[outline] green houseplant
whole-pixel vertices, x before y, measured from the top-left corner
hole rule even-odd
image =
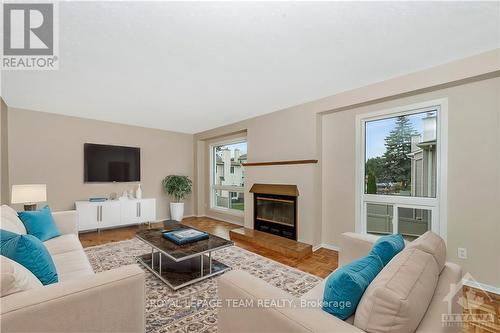
[[[163,179],[162,184],[165,192],[176,201],[170,203],[171,220],[182,221],[184,210],[184,203],[180,201],[182,200],[188,195],[192,192],[192,181],[186,176],[173,175],[169,175]]]

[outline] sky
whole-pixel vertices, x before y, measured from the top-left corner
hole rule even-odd
[[[385,151],[385,138],[389,135],[390,131],[395,127],[397,117],[392,118],[377,120],[366,122],[366,130],[365,134],[366,146],[366,159],[383,155]],[[423,132],[423,123],[422,118],[426,117],[426,111],[408,116],[410,122],[415,130],[422,134]]]
[[[247,143],[245,142],[241,142],[243,143],[239,143],[233,144],[225,145],[225,147],[231,150],[231,157],[234,157],[234,151],[235,149],[239,149],[240,151],[240,155],[248,153],[247,152]]]

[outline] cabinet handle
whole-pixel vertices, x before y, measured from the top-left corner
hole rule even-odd
[[[139,217],[141,217],[142,213],[142,207],[140,202],[138,203],[139,211]]]
[[[99,208],[100,206],[95,207],[98,209],[96,209],[97,213],[97,221],[99,221],[99,216],[100,216],[99,212]]]
[[[103,206],[100,206],[100,220],[102,223],[102,214]]]

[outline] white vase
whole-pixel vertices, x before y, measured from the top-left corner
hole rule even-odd
[[[180,221],[178,222],[182,221],[184,212],[184,203],[179,203],[171,202],[170,205],[171,220]]]
[[[138,186],[136,190],[135,195],[136,199],[142,199],[142,193],[141,184],[138,184]]]

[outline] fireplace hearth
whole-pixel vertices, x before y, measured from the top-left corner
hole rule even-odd
[[[254,229],[295,240],[297,240],[297,204],[298,190],[295,185],[259,184],[254,184],[250,190],[254,195]]]

